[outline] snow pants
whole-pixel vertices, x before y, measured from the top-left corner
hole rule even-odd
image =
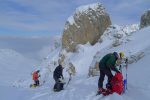
[[[109,85],[111,80],[113,76],[113,74],[112,74],[110,69],[108,68],[104,68],[106,69],[100,69],[100,75],[98,83],[98,88],[103,88],[103,83],[105,75],[108,77],[108,81],[107,85]]]

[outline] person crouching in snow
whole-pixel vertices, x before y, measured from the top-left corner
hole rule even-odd
[[[55,81],[55,83],[53,89],[53,90],[57,92],[63,90],[64,81],[63,72],[63,68],[61,64],[59,62],[59,64],[56,68],[53,73],[53,77]]]
[[[34,85],[35,87],[40,85],[38,77],[39,79],[40,75],[39,74],[40,70],[36,70],[38,71],[33,72],[32,77],[34,81]]]
[[[99,87],[98,92],[98,94],[103,94],[105,91],[105,89],[103,89],[103,83],[105,75],[108,77],[108,83],[105,85],[111,89],[111,83],[110,83],[113,76],[112,72],[110,71],[112,70],[116,72],[116,73],[120,73],[118,69],[116,67],[116,62],[119,58],[119,56],[117,52],[113,52],[115,53],[110,53],[106,55],[100,60],[99,65],[100,75],[98,83],[98,89]]]

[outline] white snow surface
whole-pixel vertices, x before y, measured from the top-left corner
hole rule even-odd
[[[132,33],[132,34],[120,31],[123,36],[118,40],[122,41],[120,45],[115,47],[112,46],[113,42],[116,38],[114,35],[117,34],[115,30],[109,30],[112,34],[105,33],[102,38],[102,42],[100,42],[92,46],[88,43],[85,45],[78,45],[78,52],[74,53],[66,53],[64,50],[63,52],[67,57],[65,62],[70,61],[75,65],[77,73],[72,79],[69,85],[63,90],[59,92],[53,92],[52,90],[54,83],[54,81],[52,77],[53,71],[56,66],[53,65],[52,62],[58,60],[60,52],[60,48],[58,48],[48,55],[44,61],[43,59],[41,70],[41,77],[40,81],[43,80],[47,81],[40,87],[32,89],[23,84],[28,84],[32,82],[27,72],[32,71],[32,68],[27,64],[32,64],[32,62],[27,62],[30,60],[25,59],[21,56],[17,55],[11,51],[4,50],[0,51],[0,73],[4,73],[0,75],[0,99],[3,100],[61,100],[117,100],[150,100],[150,78],[149,80],[150,74],[150,66],[149,68],[150,62],[149,63],[150,55],[150,26],[141,30]],[[115,93],[105,97],[100,96],[95,96],[98,86],[97,87],[98,81],[99,76],[93,77],[87,77],[89,67],[92,61],[94,55],[95,55],[98,51],[102,58],[106,54],[115,51],[119,52],[122,51],[126,53],[124,54],[128,57],[135,54],[139,52],[144,52],[145,56],[141,59],[136,62],[129,64],[127,72],[128,74],[128,89],[126,93],[122,95],[119,95]],[[67,83],[68,80],[68,75],[64,68],[64,76]],[[18,80],[16,76],[24,81],[16,81]],[[131,32],[131,28],[126,29]],[[10,54],[15,54],[15,56],[10,56]],[[19,62],[21,63],[19,65],[15,64]],[[107,79],[106,77],[104,83],[106,83]],[[15,84],[9,84],[14,82],[16,80]],[[65,63],[64,65],[66,68],[67,66]],[[20,75],[20,73],[23,69],[23,71]],[[26,62],[21,62],[23,60]],[[123,69],[125,73],[125,71],[127,70]]]
[[[65,25],[65,29],[69,28],[68,27],[68,23],[70,24],[71,25],[75,24],[77,27],[74,17],[79,18],[79,16],[83,14],[83,13],[86,14],[90,13],[90,12],[89,8],[90,9],[98,13],[96,14],[98,15],[102,15],[106,14],[105,8],[104,8],[102,4],[98,3],[92,3],[94,4],[84,5],[77,8],[76,9],[74,13],[72,13],[74,14],[70,16],[67,20],[67,22],[69,22]]]
[[[9,49],[0,49],[0,71],[1,69],[0,74],[0,81],[1,79],[0,86],[3,82],[3,85],[11,85],[16,81],[23,81],[27,79],[27,78],[31,76],[28,75],[32,72],[33,68],[34,70],[33,65],[37,63],[37,61],[30,59],[29,59],[25,57],[19,53],[13,50]]]

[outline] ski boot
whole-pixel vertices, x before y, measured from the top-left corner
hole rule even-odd
[[[106,90],[102,88],[98,88],[100,89],[98,90],[96,95],[105,94]]]

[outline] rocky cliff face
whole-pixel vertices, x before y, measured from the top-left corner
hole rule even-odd
[[[87,6],[82,6],[76,9],[75,14],[74,12],[73,16],[70,16],[66,22],[65,27],[63,32],[62,41],[62,46],[63,50],[64,48],[68,51],[74,52],[76,50],[76,46],[79,44],[84,44],[88,42],[92,44],[92,45],[96,43],[105,30],[110,24],[111,26],[111,21],[109,16],[106,12],[105,9],[102,4],[96,3],[97,4],[85,5]]]
[[[150,26],[150,9],[148,10],[141,16],[140,27],[140,28],[144,28],[145,27]]]

